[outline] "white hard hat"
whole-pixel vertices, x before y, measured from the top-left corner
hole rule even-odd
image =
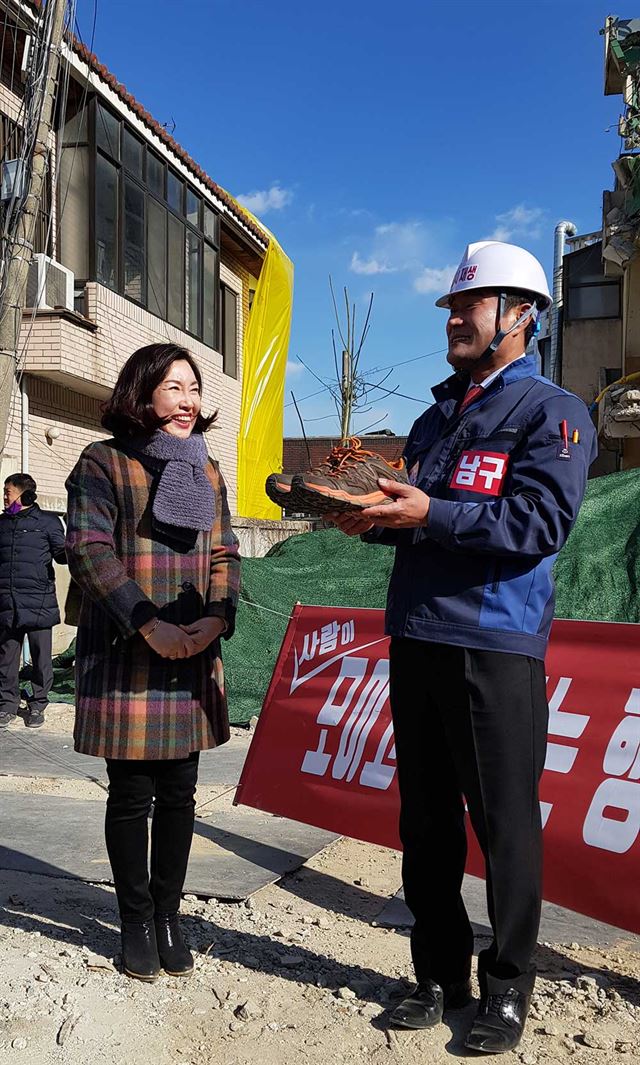
[[[540,310],[550,307],[552,301],[543,267],[535,257],[525,249],[518,246],[496,241],[482,241],[468,245],[462,260],[453,278],[450,291],[435,302],[437,307],[448,307],[451,295],[476,289],[519,290],[529,292],[537,297],[537,305]]]

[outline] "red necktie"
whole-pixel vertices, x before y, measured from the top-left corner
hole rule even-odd
[[[483,393],[484,389],[479,385],[475,385],[469,389],[461,401],[458,411],[459,415],[479,396]]]

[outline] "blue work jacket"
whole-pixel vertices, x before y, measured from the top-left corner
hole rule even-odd
[[[388,595],[385,630],[389,635],[544,658],[554,611],[553,563],[576,519],[585,492],[588,470],[597,453],[596,431],[582,400],[537,374],[536,358],[529,356],[512,363],[460,414],[456,412],[468,386],[468,377],[457,373],[433,389],[435,403],[414,423],[406,444],[405,458],[411,482],[430,496],[431,503],[425,526],[398,532],[377,527],[363,538],[369,542],[392,543],[397,549]],[[565,422],[569,443],[565,448]]]

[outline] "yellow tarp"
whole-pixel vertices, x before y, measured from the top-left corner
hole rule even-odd
[[[269,500],[264,491],[265,480],[270,473],[281,471],[282,465],[285,379],[293,300],[293,264],[272,234],[245,207],[241,208],[269,237],[269,244],[258,282],[243,342],[243,373],[240,428],[238,440],[238,514],[244,517],[279,520],[282,511]]]

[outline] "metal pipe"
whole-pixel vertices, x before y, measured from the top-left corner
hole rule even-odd
[[[551,311],[550,360],[550,378],[555,384],[561,385],[561,371],[560,314],[563,302],[563,261],[567,236],[576,236],[577,229],[574,223],[565,220],[558,223],[555,228],[554,237],[553,292],[553,303]]]
[[[29,469],[29,398],[27,388],[26,376],[23,373],[20,383],[21,407],[21,472],[28,473]]]

